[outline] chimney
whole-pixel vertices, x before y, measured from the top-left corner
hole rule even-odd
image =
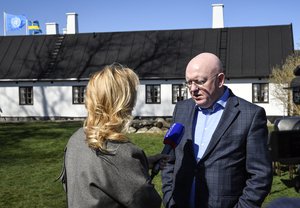
[[[78,14],[74,13],[66,13],[67,17],[67,24],[66,33],[69,34],[74,34],[78,33]]]
[[[224,24],[223,11],[224,5],[222,4],[212,4],[213,15],[212,16],[212,28],[224,28]]]
[[[46,34],[49,35],[54,35],[59,33],[58,30],[58,24],[56,23],[46,23]]]

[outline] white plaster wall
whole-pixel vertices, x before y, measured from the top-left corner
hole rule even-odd
[[[277,86],[273,84],[269,84],[269,104],[266,106],[262,105],[260,106],[264,107],[267,113],[267,115],[271,115],[288,116],[287,111],[285,107],[281,101],[274,96],[274,93],[272,93]]]
[[[6,83],[6,87],[2,82],[0,85],[0,107],[2,111],[1,116],[6,117],[26,117],[35,116],[40,117],[47,116],[54,117],[52,116],[73,117],[84,117],[86,113],[84,105],[76,105],[72,104],[72,86],[79,85],[84,85],[84,83],[80,83],[76,82],[72,83],[65,83],[61,82],[57,83],[48,83],[50,82],[36,83],[29,82],[20,84],[12,83]],[[19,86],[33,86],[34,105],[19,105]]]
[[[82,117],[86,116],[86,112],[85,108],[83,104],[72,104],[72,86],[41,86],[34,88],[35,98],[35,106],[38,116],[47,116],[74,117]]]
[[[19,90],[18,86],[7,86],[3,87],[0,87],[0,110],[1,108],[0,115],[3,116],[13,116],[18,115],[17,113],[21,111],[21,109],[19,105],[19,101],[18,96]],[[26,110],[25,108],[24,111]]]
[[[174,84],[178,84],[184,82],[181,80],[174,80],[170,81],[162,80],[141,80],[141,85],[139,86],[137,102],[133,112],[134,117],[135,116],[151,116],[149,117],[156,116],[172,116],[175,105],[176,104],[172,104],[172,83]],[[159,104],[146,104],[146,85],[149,84],[160,84],[161,86],[161,103]]]
[[[248,80],[242,79],[244,80],[226,80],[225,85],[229,87],[233,92],[236,95],[250,102],[252,102],[252,83],[266,83],[269,81],[267,80],[247,79]],[[286,112],[283,105],[281,104],[277,98],[273,96],[272,89],[273,91],[275,86],[273,84],[269,84],[269,103],[255,103],[255,104],[264,108],[266,112],[267,116],[285,116]]]
[[[72,86],[81,85],[86,85],[88,82],[57,82],[53,83],[47,82],[40,83],[32,82],[23,83],[7,82],[0,82],[0,107],[2,111],[0,115],[4,117],[16,117],[47,116],[52,117],[56,116],[61,117],[86,117],[86,111],[84,105],[72,104]],[[172,84],[180,84],[185,80],[141,80],[141,85],[139,85],[137,102],[133,112],[133,116],[168,116],[172,116],[175,104],[172,104]],[[252,103],[252,83],[264,83],[268,81],[264,80],[250,79],[248,80],[226,80],[225,84],[238,96],[239,96]],[[283,105],[281,105],[271,93],[272,89],[274,89],[274,85],[270,84],[269,103],[265,104],[257,104],[265,109],[268,116],[282,116],[286,115]],[[161,104],[145,104],[145,84],[161,84]],[[19,86],[33,86],[34,96],[34,105],[19,105]]]

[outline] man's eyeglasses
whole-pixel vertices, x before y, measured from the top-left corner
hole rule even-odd
[[[213,79],[219,75],[221,73],[218,73],[204,80],[191,80],[184,82],[184,84],[187,88],[191,88],[192,84],[195,84],[197,86],[202,86],[209,80]]]

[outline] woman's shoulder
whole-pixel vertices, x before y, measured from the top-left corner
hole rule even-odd
[[[72,137],[80,137],[84,136],[85,138],[85,135],[83,127],[82,127],[78,129],[72,134],[71,138]]]
[[[86,142],[86,136],[83,128],[79,128],[72,134],[68,141],[66,145],[66,150],[67,148],[68,152],[74,152],[74,155],[77,152],[89,152],[89,148]]]
[[[85,140],[85,136],[84,129],[82,127],[78,129],[71,135],[70,139],[69,137],[68,145],[75,143],[83,143],[81,142]]]
[[[117,142],[109,141],[108,146],[113,153],[116,159],[118,158],[125,163],[127,162],[131,162],[138,161],[143,163],[143,164],[147,163],[146,155],[145,154],[143,150],[134,144],[130,142]]]
[[[108,140],[107,145],[108,150],[112,153],[115,154],[126,154],[130,155],[135,154],[143,154],[143,150],[131,142],[129,141],[125,142],[121,142]]]

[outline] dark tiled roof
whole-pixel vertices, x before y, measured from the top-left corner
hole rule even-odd
[[[239,78],[266,77],[270,74],[272,67],[282,64],[286,57],[293,52],[293,44],[292,25],[279,25],[275,26],[246,27],[215,29],[196,29],[174,30],[95,33],[87,33],[63,35],[12,36],[0,37],[0,81],[17,80],[53,80],[88,79],[91,73],[100,69],[105,65],[117,62],[132,68],[138,73],[141,79],[173,79],[184,78],[185,67],[190,59],[201,52],[211,52],[219,56],[223,62],[226,69],[227,78]]]

